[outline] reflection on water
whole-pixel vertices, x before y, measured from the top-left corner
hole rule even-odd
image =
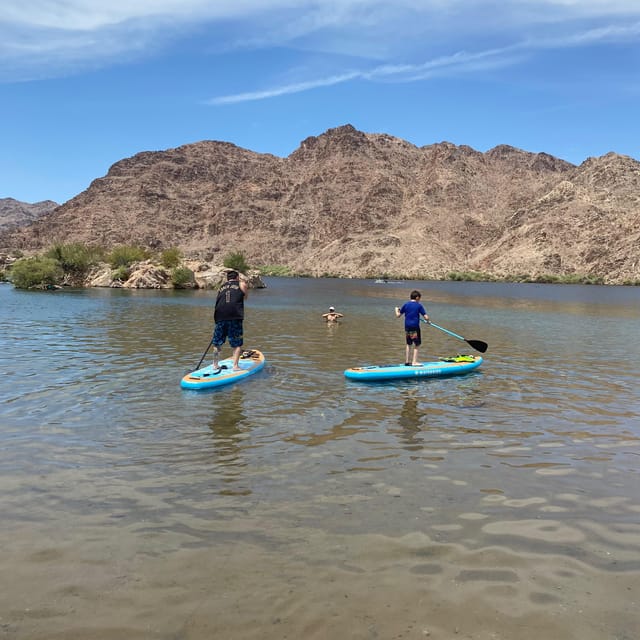
[[[0,475],[2,502],[0,556],[13,588],[0,594],[0,630],[8,638],[392,638],[632,639],[637,636],[637,590],[640,574],[640,398],[635,390],[640,368],[640,344],[635,338],[640,291],[634,289],[450,283],[374,283],[362,281],[273,279],[247,303],[246,344],[264,350],[268,366],[248,382],[203,393],[180,390],[179,379],[198,362],[211,334],[212,292],[64,291],[38,295],[0,286]],[[418,285],[430,315],[443,326],[490,344],[481,369],[465,377],[362,384],[344,379],[343,369],[356,364],[401,362],[404,352],[402,329],[392,311]],[[439,332],[424,330],[422,358],[452,355],[470,347]],[[320,315],[331,304],[346,314],[340,325],[326,325]]]
[[[213,445],[215,453],[213,467],[222,474],[224,483],[230,486],[226,489],[222,490],[221,493],[247,495],[251,493],[250,489],[236,486],[242,483],[244,474],[242,469],[249,464],[244,458],[242,448],[243,440],[250,437],[249,431],[250,427],[243,409],[244,392],[241,386],[227,388],[218,400],[215,412],[209,423],[209,427],[213,436]]]

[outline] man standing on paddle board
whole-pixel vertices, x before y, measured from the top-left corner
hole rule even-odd
[[[420,302],[421,298],[421,293],[414,289],[410,294],[410,300],[404,303],[401,308],[395,307],[395,314],[399,319],[403,314],[405,317],[405,335],[406,341],[405,366],[418,366],[418,350],[421,343],[420,318],[424,318],[425,322],[429,323],[429,318],[425,309]],[[411,350],[413,346],[413,356],[411,359]]]
[[[241,370],[238,364],[243,344],[244,301],[248,298],[248,286],[245,281],[241,280],[237,271],[232,270],[227,273],[227,280],[219,289],[216,300],[214,316],[215,326],[212,341],[213,347],[213,366],[214,370],[218,369],[218,364],[220,353],[220,348],[228,338],[230,345],[233,349],[233,367],[234,371]]]

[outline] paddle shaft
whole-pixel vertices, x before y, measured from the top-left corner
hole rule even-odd
[[[477,340],[468,340],[458,334],[451,331],[436,324],[430,321],[426,323],[447,334],[458,339],[467,343],[473,348],[478,351],[484,353],[488,349],[488,344],[485,342]]]
[[[463,337],[430,321],[430,322],[426,323],[436,328],[451,336],[463,341],[467,340]]]
[[[201,365],[205,358],[208,352],[212,345],[212,342],[210,341],[198,364],[195,368],[194,371],[195,371],[199,370]]]

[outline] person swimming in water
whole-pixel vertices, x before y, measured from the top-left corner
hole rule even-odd
[[[345,316],[343,314],[336,312],[334,307],[330,306],[328,312],[322,315],[322,316],[327,323],[338,323],[340,318],[342,318]]]

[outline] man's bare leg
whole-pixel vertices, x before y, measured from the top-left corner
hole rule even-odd
[[[239,359],[241,354],[242,348],[237,346],[234,350],[233,355],[233,370],[236,371],[242,370],[239,366]]]

